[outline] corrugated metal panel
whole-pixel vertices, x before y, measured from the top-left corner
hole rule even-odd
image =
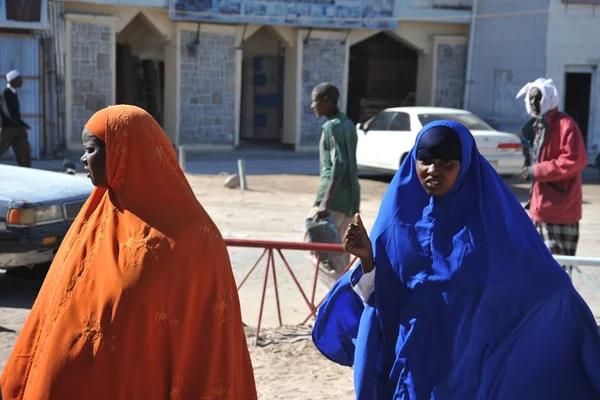
[[[48,3],[49,27],[49,33],[53,36],[55,44],[54,43],[56,59],[56,71],[57,75],[63,77],[65,72],[64,62],[65,54],[66,29],[65,24],[65,20],[63,16],[64,12],[64,2],[54,2],[52,1]]]
[[[18,91],[22,117],[32,128],[28,133],[32,149],[32,157],[36,158],[40,158],[40,147],[43,130],[42,121],[40,73],[40,55],[38,39],[31,36],[2,34],[0,37],[0,73],[3,75],[10,70],[17,69],[23,77],[23,86]],[[5,85],[7,81],[0,80]]]
[[[66,32],[65,21],[63,17],[64,11],[64,2],[49,1],[48,4],[48,17],[49,29],[45,33],[48,37],[44,50],[46,53],[46,62],[44,70],[47,78],[46,83],[46,120],[54,123],[47,127],[48,130],[46,135],[50,143],[46,146],[49,154],[56,155],[65,148],[64,125],[65,112],[64,107],[66,103],[65,94],[65,50]]]

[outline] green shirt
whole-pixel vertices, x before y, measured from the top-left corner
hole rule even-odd
[[[329,209],[351,216],[359,212],[360,200],[360,189],[356,156],[358,137],[354,124],[344,113],[338,113],[330,118],[322,127],[323,128],[320,143],[320,184],[317,194],[315,205],[319,205],[326,193],[330,180],[334,177],[340,177],[341,179],[337,188],[330,198]]]

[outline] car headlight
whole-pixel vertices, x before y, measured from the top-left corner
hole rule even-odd
[[[26,226],[41,225],[63,221],[64,219],[64,213],[61,205],[47,205],[49,206],[31,207],[15,207],[9,209],[7,221],[7,226]]]

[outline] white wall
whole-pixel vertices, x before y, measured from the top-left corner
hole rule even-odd
[[[522,99],[516,101],[515,96],[523,85],[543,75],[546,70],[546,44],[548,28],[548,0],[478,0],[477,16],[488,16],[477,20],[472,38],[473,54],[470,67],[472,75],[465,88],[467,100],[466,108],[483,118],[496,124],[498,128],[514,132],[519,131],[523,123],[528,119]]]
[[[569,66],[575,66],[590,67],[596,69],[595,76],[592,83],[592,101],[590,105],[590,118],[588,132],[588,150],[590,154],[590,161],[594,160],[597,153],[597,149],[600,144],[600,114],[598,110],[600,94],[600,76],[598,76],[597,68],[600,63],[600,6],[576,4],[568,5],[562,3],[558,0],[550,0],[550,8],[552,12],[549,13],[547,49],[547,64],[546,77],[552,79],[559,92],[561,100],[560,105],[561,110],[564,110],[565,85],[564,79],[565,73]]]

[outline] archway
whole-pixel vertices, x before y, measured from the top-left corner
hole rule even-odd
[[[352,46],[350,50],[347,115],[356,123],[365,121],[381,110],[389,107],[408,106],[415,105],[417,83],[418,61],[417,51],[382,32]]]
[[[242,44],[242,79],[240,145],[281,146],[283,138],[284,114],[284,76],[285,48],[284,43],[273,28],[263,26]]]
[[[136,105],[144,109],[155,118],[158,123],[162,125],[164,121],[164,53],[165,39],[142,13],[138,13],[116,36],[116,77],[117,81],[116,98],[118,104],[131,104]]]

